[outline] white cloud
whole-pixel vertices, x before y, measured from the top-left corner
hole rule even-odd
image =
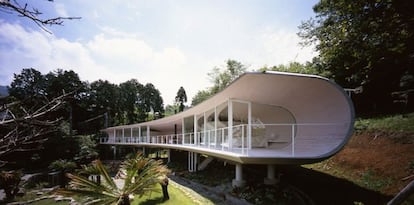
[[[301,40],[297,35],[296,32],[292,32],[281,30],[277,31],[267,31],[262,33],[260,37],[263,44],[264,50],[267,54],[266,56],[268,60],[280,64],[286,64],[290,62],[295,61],[303,63],[311,59],[316,55],[312,47],[308,47],[302,48],[299,44]]]
[[[72,70],[79,74],[80,78],[90,82],[99,79],[105,79],[115,83],[120,83],[133,78],[137,79],[142,83],[152,83],[159,89],[162,94],[166,104],[171,104],[179,87],[179,83],[183,83],[183,74],[192,72],[187,70],[191,69],[187,61],[187,57],[179,48],[173,47],[167,47],[159,51],[154,50],[149,44],[144,41],[137,38],[128,38],[108,37],[104,34],[97,35],[92,39],[83,44],[79,42],[74,42],[59,38],[39,32],[26,30],[20,26],[6,23],[0,23],[0,45],[8,45],[0,47],[0,56],[1,60],[0,64],[2,71],[0,75],[0,84],[8,84],[12,81],[13,73],[20,73],[21,69],[27,67],[32,67],[40,71],[45,74],[58,68]],[[175,73],[179,73],[182,69],[181,76],[176,78]]]

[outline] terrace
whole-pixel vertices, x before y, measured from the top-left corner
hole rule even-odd
[[[268,176],[266,181],[274,181],[274,167],[278,164],[303,164],[317,162],[327,158],[338,152],[347,142],[353,130],[354,114],[352,103],[344,90],[333,82],[318,76],[273,72],[255,72],[244,74],[219,93],[196,106],[175,115],[147,122],[107,128],[103,130],[108,136],[101,138],[101,144],[112,145],[116,153],[116,146],[124,146],[151,147],[188,151],[188,171],[197,171],[204,162],[198,163],[198,154],[202,154],[223,159],[236,165],[235,185],[242,183],[242,164],[268,164]]]

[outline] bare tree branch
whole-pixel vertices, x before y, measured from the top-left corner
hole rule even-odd
[[[4,116],[0,122],[0,167],[5,165],[6,155],[16,152],[39,150],[43,144],[47,139],[48,134],[52,133],[58,130],[58,126],[61,119],[50,119],[50,113],[57,110],[63,106],[69,96],[73,96],[73,92],[57,97],[50,101],[45,99],[44,105],[33,109],[25,109],[21,102],[14,102],[0,106],[0,114]]]
[[[9,1],[11,0],[0,0],[0,8],[2,8],[2,11],[8,13],[12,14],[13,13],[17,13],[19,17],[23,17],[28,18],[38,25],[40,28],[50,34],[53,33],[47,29],[46,26],[49,25],[49,26],[56,25],[63,25],[64,21],[67,20],[81,19],[81,17],[57,17],[53,18],[43,19],[40,17],[43,13],[37,9],[35,8],[27,8],[29,7],[27,3],[24,5],[20,5],[17,0]],[[47,0],[50,1],[54,1],[52,0]]]

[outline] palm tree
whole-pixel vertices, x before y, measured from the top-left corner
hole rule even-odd
[[[71,180],[67,189],[58,191],[58,193],[66,195],[76,195],[83,198],[82,204],[105,204],[128,205],[130,204],[130,195],[134,194],[139,197],[141,197],[146,193],[154,190],[156,184],[160,183],[160,178],[168,174],[171,171],[164,165],[162,165],[162,161],[158,161],[144,157],[142,154],[138,153],[135,158],[128,159],[122,163],[118,174],[117,175],[123,182],[123,187],[120,187],[122,183],[117,184],[113,178],[109,175],[107,170],[99,160],[94,161],[92,165],[94,170],[100,175],[101,180],[93,180],[83,176],[79,176],[71,174],[66,174]]]

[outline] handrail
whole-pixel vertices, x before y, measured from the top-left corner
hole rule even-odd
[[[248,124],[240,124],[232,126],[233,133],[229,133],[229,127],[225,127],[216,129],[205,130],[194,133],[195,132],[175,134],[169,134],[153,136],[143,136],[137,137],[131,136],[127,137],[123,136],[112,136],[100,138],[100,143],[105,144],[153,144],[168,145],[200,147],[216,150],[226,151],[235,153],[239,153],[243,155],[248,155],[252,145],[252,138],[259,136],[254,131],[258,131],[266,132],[266,129],[275,129],[274,126],[290,128],[290,130],[287,129],[284,131],[290,135],[285,137],[291,145],[291,155],[295,157],[295,138],[298,132],[298,127],[309,126],[324,126],[343,125],[347,125],[347,123],[272,123],[267,124],[251,124],[251,137],[248,136]],[[281,143],[277,141],[266,139],[268,140],[264,146],[268,148],[270,143]],[[229,144],[230,138],[229,134],[232,134],[232,144]]]

